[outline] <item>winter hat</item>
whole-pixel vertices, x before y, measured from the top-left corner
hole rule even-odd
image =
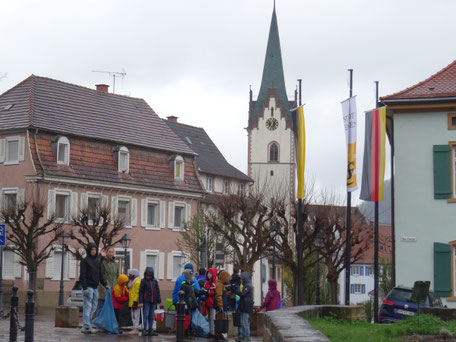
[[[194,267],[191,263],[187,263],[186,265],[185,263],[184,270],[188,269],[192,271],[194,271]]]

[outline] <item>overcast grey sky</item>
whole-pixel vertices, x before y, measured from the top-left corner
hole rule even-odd
[[[273,4],[273,0],[177,0],[119,1],[113,0],[41,1],[0,0],[0,75],[7,72],[7,77],[0,80],[0,94],[32,74],[48,77],[93,88],[98,83],[112,84],[112,79],[106,74],[90,72],[94,70],[119,71],[126,70],[126,78],[116,81],[116,93],[144,98],[160,117],[176,115],[182,123],[203,127],[229,161],[244,172],[247,168],[247,143],[248,89],[252,86],[254,97],[258,95]],[[321,0],[317,1],[277,0],[276,6],[287,90],[291,97],[298,78],[303,78],[303,101],[306,105],[307,151],[306,170],[316,181],[317,185],[330,187],[345,192],[346,149],[340,102],[348,97],[348,68],[354,68],[354,92],[358,100],[358,179],[360,183],[364,137],[364,111],[374,108],[374,80],[380,81],[380,96],[401,90],[422,80],[446,66],[456,58],[456,47],[454,43],[456,0],[424,0]],[[357,201],[358,191],[353,196]]]

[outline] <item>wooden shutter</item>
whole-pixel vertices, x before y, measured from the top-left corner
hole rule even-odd
[[[20,264],[21,258],[20,256],[15,253],[14,254],[14,274],[15,278],[21,278],[22,265]]]
[[[365,294],[365,290],[366,286],[365,284],[362,284],[362,288],[361,293],[364,294]]]
[[[141,276],[145,271],[146,265],[146,253],[145,251],[141,251],[140,254],[140,268],[139,268]]]
[[[353,294],[354,292],[354,286],[352,283],[350,286],[350,293]]]
[[[54,190],[50,190],[48,191],[47,208],[47,214],[48,220],[55,212],[55,192]]]
[[[137,200],[136,198],[132,198],[130,203],[131,215],[131,226],[133,227],[137,225]]]
[[[6,139],[0,139],[0,163],[3,163],[5,160],[5,153]]]
[[[78,216],[78,193],[76,192],[71,192],[70,210],[70,213],[71,217],[75,217]]]
[[[166,226],[166,202],[160,200],[159,203],[159,227],[161,228],[165,228]]]
[[[46,260],[46,264],[45,277],[48,278],[53,278],[54,268],[53,260],[54,258],[54,254],[55,253],[51,252]]]
[[[364,266],[360,266],[360,276],[363,276],[364,274]]]
[[[172,202],[170,202],[168,208],[168,228],[173,229],[174,227],[174,203]]]
[[[19,137],[18,144],[18,161],[24,161],[25,153],[25,137]]]
[[[186,222],[190,223],[191,217],[191,206],[190,204],[186,204],[186,211],[185,209],[186,214],[185,221],[188,221]]]
[[[20,204],[25,202],[25,189],[18,189],[17,194],[17,204]]]
[[[106,195],[102,195],[101,198],[101,204],[102,208],[108,208],[108,196]]]
[[[81,201],[80,199],[81,203],[80,204],[81,210],[88,209],[88,194],[86,193],[81,193]]]
[[[452,194],[451,183],[451,164],[450,145],[434,145],[433,148],[434,187],[434,199],[446,199],[451,198]]]
[[[141,225],[142,227],[146,227],[147,225],[147,199],[141,199]]]
[[[160,279],[164,279],[165,269],[165,253],[161,252],[160,252],[158,256],[159,260],[159,267],[158,278]]]
[[[441,297],[447,297],[451,296],[451,246],[447,244],[442,243],[434,242],[434,289],[437,294]]]
[[[174,255],[171,251],[169,254],[168,252],[167,263],[167,279],[172,280],[173,278],[173,259]]]
[[[70,247],[69,249],[70,250],[66,252],[68,256],[68,260],[69,278],[75,278],[76,276],[76,259],[73,253],[75,252],[75,249]]]
[[[118,215],[118,211],[117,209],[118,207],[117,196],[112,196],[111,199],[111,223],[114,223],[114,217],[115,219]]]

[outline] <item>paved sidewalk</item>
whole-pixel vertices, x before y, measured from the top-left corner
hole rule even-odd
[[[68,342],[91,341],[151,341],[158,342],[165,341],[170,342],[175,341],[175,334],[161,334],[156,337],[141,337],[124,333],[120,335],[116,335],[104,333],[90,334],[82,334],[80,328],[56,328],[54,325],[54,310],[45,309],[41,309],[38,315],[35,316],[34,337],[34,342],[54,342],[61,341]],[[0,318],[0,341],[9,341],[10,322],[9,318],[6,320]],[[19,311],[19,321],[21,326],[25,325],[24,311]],[[204,338],[195,338],[189,341],[196,342],[211,342],[211,340]],[[24,331],[18,333],[18,341],[24,341]],[[251,340],[257,342],[262,341],[263,338],[255,337]],[[234,338],[230,338],[229,341],[234,341]]]

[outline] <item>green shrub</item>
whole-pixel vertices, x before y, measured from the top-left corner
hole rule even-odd
[[[368,301],[361,303],[364,307],[366,317],[366,321],[369,323],[373,322],[372,321],[373,311],[373,304],[371,300],[368,300]]]

